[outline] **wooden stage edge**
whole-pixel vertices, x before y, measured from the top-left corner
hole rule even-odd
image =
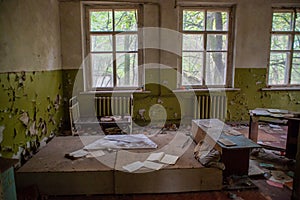
[[[144,161],[152,152],[164,152],[175,155],[185,142],[188,136],[179,132],[150,137],[159,147],[154,150],[123,150],[106,152],[106,155],[96,158],[81,158],[74,161],[64,157],[64,155],[79,149],[103,136],[90,136],[80,137],[76,136],[56,137],[35,155],[24,165],[16,171],[16,184],[19,191],[25,188],[33,185],[37,186],[40,192],[47,195],[85,195],[108,194],[160,193],[191,192],[196,191],[222,190],[222,171],[215,168],[207,168],[202,166],[193,156],[194,142],[189,142],[186,146],[183,153],[179,158],[175,165],[169,165],[157,171],[152,171],[142,168],[135,173],[131,173],[121,170],[123,165],[138,161]],[[174,140],[175,136],[180,139]]]

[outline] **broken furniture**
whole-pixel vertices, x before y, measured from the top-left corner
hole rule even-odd
[[[128,96],[113,96],[101,97],[95,96],[81,95],[81,100],[76,96],[72,97],[69,101],[69,105],[70,121],[71,125],[72,135],[79,134],[80,130],[87,132],[94,132],[108,134],[118,134],[131,133],[132,129],[132,119],[133,99],[132,95]]]
[[[51,141],[16,172],[17,182],[17,187],[20,189],[30,185],[37,185],[39,189],[43,194],[50,195],[81,195],[104,194],[152,193],[161,193],[180,192],[197,191],[222,190],[222,171],[215,168],[208,168],[204,167],[194,158],[193,153],[195,146],[190,137],[184,133],[177,131],[179,139],[177,143],[172,142],[175,136],[174,132],[170,133],[155,135],[149,138],[159,146],[155,149],[145,149],[117,150],[105,151],[105,155],[98,157],[83,158],[72,160],[65,158],[65,154],[80,149],[104,136],[103,135],[74,137],[70,136],[62,137],[56,137]],[[148,171],[139,170],[133,173],[127,173],[122,167],[133,162],[146,160],[151,153],[164,151],[169,154],[174,154],[177,149],[183,149],[184,153],[182,154],[174,165],[168,165],[160,170]],[[190,142],[188,145],[183,145],[188,138]],[[177,148],[169,148],[171,145]]]
[[[285,150],[277,147],[264,145],[265,148],[269,148],[281,151],[285,151],[285,156],[288,158],[295,159],[296,154],[297,150],[297,140],[300,130],[300,117],[299,119],[300,114],[298,113],[285,110],[273,109],[257,108],[249,111],[250,116],[249,131],[249,137],[252,141],[257,142],[258,138],[258,127],[260,122],[267,122],[273,124],[287,125],[288,127],[286,146]]]
[[[215,148],[217,150],[221,153],[221,160],[225,165],[225,169],[223,172],[224,177],[232,175],[248,175],[249,163],[250,154],[250,150],[254,148],[260,148],[261,146],[255,143],[247,138],[242,134],[235,130],[218,119],[196,119],[192,121],[192,131],[193,137],[196,143],[203,141],[211,146],[211,148]]]

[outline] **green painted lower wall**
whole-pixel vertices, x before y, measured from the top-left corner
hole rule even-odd
[[[262,91],[261,89],[267,87],[266,82],[266,76],[267,72],[265,68],[261,69],[251,68],[240,68],[235,70],[235,87],[240,89],[240,91],[234,92],[227,92],[228,104],[227,121],[248,121],[249,119],[248,111],[252,109],[259,108],[272,108],[285,109],[295,111],[300,111],[300,91]]]
[[[63,96],[62,73],[59,69],[58,71],[32,72],[13,72],[0,74],[0,92],[1,96],[0,101],[0,152],[3,157],[11,157],[20,158],[20,154],[24,154],[29,153],[37,147],[40,141],[51,134],[59,134],[62,126],[62,119],[64,114],[63,109],[64,105]]]
[[[34,72],[18,72],[4,73],[0,74],[0,92],[1,96],[0,103],[0,152],[3,157],[19,157],[21,152],[33,150],[40,141],[52,133],[57,134],[70,129],[68,101],[73,95],[78,95],[83,89],[83,81],[82,70],[58,70],[56,71]],[[262,91],[261,89],[266,87],[266,69],[247,69],[235,69],[235,87],[241,89],[238,91],[232,91],[226,92],[227,98],[227,121],[249,121],[248,110],[260,107],[268,107],[300,111],[300,91]],[[164,108],[168,121],[180,121],[182,117],[190,120],[193,116],[193,104],[188,94],[184,93],[177,94],[173,93],[171,89],[159,84],[152,83],[157,81],[147,81],[146,88],[150,93],[134,94],[134,105],[133,118],[137,123],[141,121],[148,122],[151,120],[149,112],[152,106],[158,103]],[[148,76],[155,78],[157,74],[157,68],[155,71],[147,70]],[[144,119],[142,119],[139,113],[140,109],[145,109]]]
[[[227,101],[227,116],[226,121],[248,121],[249,117],[248,113],[250,109],[261,107],[269,107],[296,111],[300,111],[300,91],[262,91],[261,89],[266,87],[266,69],[246,68],[235,69],[235,87],[240,89],[237,91],[226,91]],[[176,74],[172,68],[168,73],[168,69],[164,69],[159,73],[157,68],[153,69],[147,69],[145,79],[146,77],[146,89],[150,93],[134,94],[134,104],[133,117],[136,122],[143,121],[150,121],[149,111],[153,105],[160,103],[165,109],[167,116],[167,120],[174,121],[181,121],[181,116],[188,121],[193,117],[193,102],[191,96],[187,93],[173,93],[172,88],[176,87]],[[83,90],[82,81],[82,70],[64,70],[63,73],[64,80],[63,80],[65,99],[69,99],[72,95],[77,94]],[[140,109],[145,109],[144,119],[142,119],[139,113]],[[68,127],[69,119],[67,116],[64,120]],[[166,80],[169,85],[172,85],[168,87],[164,86]],[[160,77],[162,84],[156,84],[159,82],[158,77]],[[197,94],[203,93],[207,94],[209,92],[197,92]],[[68,112],[66,106],[64,112]],[[75,78],[77,83],[74,84],[74,80]],[[76,86],[75,91],[73,88],[74,85]]]

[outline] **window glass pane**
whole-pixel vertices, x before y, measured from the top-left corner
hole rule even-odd
[[[138,58],[137,53],[120,53],[116,55],[117,57],[116,61],[117,65],[117,86],[122,87],[130,86],[134,86],[137,87],[138,85]]]
[[[286,67],[288,64],[288,53],[271,53],[270,57],[269,76],[269,84],[271,85],[286,84],[286,76],[285,78],[286,72]]]
[[[291,75],[291,84],[300,84],[300,53],[294,53],[293,57],[293,61]]]
[[[207,37],[207,50],[214,50],[216,51],[221,50],[225,50],[226,52],[227,48],[227,35],[223,34],[208,34]]]
[[[199,31],[204,30],[205,19],[204,15],[204,11],[188,10],[184,10],[183,13],[183,30],[194,30]]]
[[[112,37],[111,35],[97,36],[93,36],[92,34],[91,38],[91,42],[90,47],[92,52],[97,51],[105,51],[109,52],[112,51]]]
[[[206,30],[219,31],[227,31],[228,29],[228,13],[226,12],[217,11],[215,12],[207,12],[207,16],[206,21],[207,19],[207,25]]]
[[[272,30],[275,31],[291,31],[292,29],[292,24],[293,26],[292,19],[292,13],[290,12],[276,12],[274,13],[273,14]]]
[[[115,30],[118,31],[136,31],[137,29],[137,10],[116,10],[114,14],[115,14]]]
[[[227,53],[213,52],[215,53],[207,53],[206,62],[206,84],[209,85],[225,85],[226,67],[227,57]]]
[[[202,85],[203,69],[203,53],[197,52],[183,52],[182,55],[182,85]]]
[[[295,31],[300,31],[300,11],[297,11],[297,15],[295,27]]]
[[[112,54],[108,53],[106,54],[91,54],[92,75],[92,87],[112,87],[113,85],[113,58]]]
[[[203,50],[203,34],[183,34],[183,42],[182,49],[185,50]]]
[[[289,35],[280,35],[272,34],[271,41],[271,50],[288,50],[290,49],[289,45],[290,37]]]
[[[136,51],[138,50],[137,43],[138,43],[137,34],[125,34],[127,35],[122,34],[118,34],[117,36],[116,34],[116,50],[119,51]]]
[[[294,42],[294,48],[293,46],[294,50],[300,50],[300,34],[296,34],[298,35],[295,35]]]
[[[111,31],[113,30],[112,23],[112,11],[106,10],[104,11],[90,11],[90,31]]]

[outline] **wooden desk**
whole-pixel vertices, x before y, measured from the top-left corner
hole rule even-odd
[[[242,134],[238,135],[233,135],[225,134],[229,131],[235,131],[229,126],[217,119],[199,119],[195,120],[192,120],[192,133],[196,143],[197,142],[204,141],[217,150],[221,152],[222,156],[221,157],[222,162],[225,164],[225,169],[223,173],[224,177],[231,175],[248,175],[249,164],[250,150],[254,148],[260,148],[261,146],[255,143],[247,138]],[[227,146],[221,143],[219,139],[226,139],[231,141],[236,144],[233,146]]]
[[[258,109],[248,111],[250,115],[249,132],[249,137],[252,141],[257,142],[258,138],[258,128],[259,122],[262,122],[261,118],[264,117],[271,119],[267,121],[267,122],[275,124],[284,124],[288,126],[287,140],[285,149],[282,149],[274,147],[268,147],[270,148],[286,152],[286,157],[293,159],[295,158],[297,150],[297,140],[300,128],[299,129],[300,123],[299,113],[283,110],[277,110],[280,112],[276,113],[273,113],[268,110],[270,109],[260,108],[256,108]]]

